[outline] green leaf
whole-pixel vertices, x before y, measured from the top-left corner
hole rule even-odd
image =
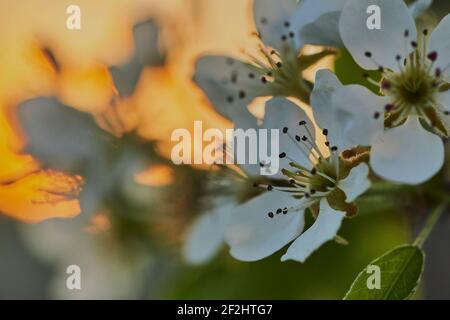
[[[350,289],[345,296],[343,300],[399,300],[408,299],[415,292],[420,280],[424,264],[424,253],[418,246],[410,245],[406,245],[394,249],[386,253],[372,262],[357,276]],[[379,274],[379,288],[377,288],[376,278]]]

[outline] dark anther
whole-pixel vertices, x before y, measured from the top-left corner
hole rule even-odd
[[[278,214],[282,213],[282,209],[280,207],[278,210],[277,208],[276,214]]]
[[[394,109],[394,105],[392,104],[388,104],[386,105],[385,106],[385,111],[389,112]]]
[[[396,57],[395,57],[397,61],[400,61],[401,59],[401,55],[396,55]]]
[[[366,50],[365,55],[367,58],[371,58],[372,57],[372,53],[368,51],[367,52]]]
[[[281,38],[282,41],[286,41],[287,40],[287,36],[286,35],[282,35]]]
[[[323,133],[324,136],[327,136],[328,134],[328,129],[323,129],[322,133]]]
[[[234,99],[233,96],[228,96],[227,99],[228,104],[229,103],[233,103]]]
[[[309,193],[305,193],[305,197],[308,198],[310,198],[310,194]]]
[[[411,44],[411,45],[413,48],[417,48],[418,47],[418,43],[416,41],[412,41]]]
[[[259,184],[255,182],[254,184],[253,182],[253,187],[256,187],[254,188],[259,187]]]
[[[310,191],[311,195],[314,195],[316,192],[316,190],[312,189]]]
[[[263,76],[264,77],[261,77],[262,84],[263,83],[267,83],[267,78]]]
[[[326,141],[325,144],[328,148],[330,146],[330,142],[328,141]]]
[[[311,174],[315,175],[317,173],[317,169],[315,168],[314,167],[311,171]]]
[[[279,159],[280,157],[281,159],[286,157],[286,153],[282,152],[284,153],[280,153],[279,155]]]
[[[375,112],[374,115],[374,119],[379,119],[380,115],[380,113],[379,112]]]
[[[281,68],[282,67],[282,63],[281,62],[277,62],[276,64],[278,68]]]
[[[267,18],[263,17],[260,19],[260,22],[263,24],[267,24],[268,22]]]
[[[440,68],[436,68],[435,72],[435,76],[438,78],[442,76],[441,75],[442,73]]]
[[[269,218],[273,218],[274,216],[273,212],[269,212],[268,215]]]
[[[405,37],[409,37],[409,30],[407,30],[409,29],[405,30],[404,35]]]
[[[289,36],[290,38],[294,38],[295,35],[294,32],[289,32]]]
[[[381,88],[384,90],[388,90],[392,87],[390,82],[386,80],[383,80],[381,83]]]
[[[450,115],[450,111],[444,111],[444,115]]]
[[[286,208],[284,208],[282,212],[284,215],[288,213],[288,209]]]
[[[239,91],[239,97],[240,99],[244,99],[246,96],[246,95],[245,91],[241,91],[243,90]]]
[[[289,182],[291,184],[295,184],[296,183],[294,179],[290,179]]]
[[[363,76],[366,80],[367,79],[371,77],[370,76],[368,73],[364,73]]]
[[[296,141],[298,141],[298,143],[301,139],[301,137],[297,135],[295,137]]]
[[[282,131],[285,135],[288,131],[288,127],[284,127],[282,130]]]
[[[300,127],[301,126],[306,125],[306,121],[304,120],[303,120],[299,122]]]
[[[267,74],[267,76],[272,77],[273,75],[273,74],[270,70]]]
[[[338,147],[337,146],[333,146],[331,149],[331,151],[337,151],[338,149]]]
[[[267,188],[268,191],[272,191],[273,190],[273,186],[272,185],[268,185]]]
[[[309,139],[305,136],[302,136],[301,140],[302,138],[302,141],[306,141]]]
[[[249,75],[249,78],[253,79],[255,76],[255,74],[253,73],[249,73],[248,77]]]
[[[289,21],[285,21],[284,24],[284,25],[286,28],[290,27],[290,22]]]
[[[433,62],[436,61],[436,60],[438,56],[437,52],[435,51],[431,52],[427,55],[427,56],[429,60]]]
[[[378,71],[382,73],[384,72],[384,67],[383,66],[379,66]]]
[[[423,31],[423,35],[427,36],[429,32],[428,29],[424,29]]]

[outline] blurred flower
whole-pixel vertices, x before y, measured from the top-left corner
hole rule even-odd
[[[232,198],[226,197],[218,197],[214,202],[211,209],[197,217],[195,221],[190,226],[186,233],[187,234],[183,248],[183,257],[186,262],[193,265],[198,265],[207,262],[215,256],[224,245],[224,226],[226,225],[232,211],[236,204]]]
[[[219,113],[229,119],[234,120],[242,116],[242,111],[237,110],[241,107],[241,102],[245,105],[251,102],[256,96],[291,96],[296,97],[305,102],[309,102],[309,96],[312,84],[303,78],[302,72],[323,58],[335,52],[327,49],[311,55],[300,54],[300,49],[304,44],[335,45],[340,45],[339,35],[336,30],[340,12],[345,0],[333,1],[303,1],[299,4],[292,0],[275,1],[267,0],[254,0],[253,9],[254,20],[258,31],[257,35],[263,43],[258,44],[262,59],[250,56],[250,63],[240,61],[230,57],[216,56],[203,56],[198,60],[194,80],[204,91],[208,98]]]
[[[446,33],[450,22],[450,16],[445,17],[432,35],[426,28],[417,35],[414,19],[404,2],[399,0],[389,1],[349,0],[344,8],[340,23],[340,32],[345,45],[359,65],[366,69],[380,71],[382,79],[378,82],[368,77],[368,81],[379,86],[383,96],[376,95],[360,85],[343,86],[336,80],[333,89],[333,98],[329,101],[335,108],[351,114],[353,120],[347,124],[347,137],[356,144],[371,145],[371,164],[375,172],[382,177],[398,182],[417,184],[424,182],[436,173],[442,166],[444,158],[444,150],[441,136],[448,137],[449,133],[450,95],[448,90],[449,62],[449,38]],[[366,24],[366,7],[375,4],[383,11],[383,29],[375,32],[362,27]],[[317,91],[323,90],[318,86]]]
[[[82,184],[82,179],[78,176],[72,176],[59,172],[42,170],[29,174],[22,178],[6,184],[0,184],[0,212],[7,215],[25,222],[32,223],[38,222],[50,218],[70,218],[76,216],[80,211],[78,199]]]
[[[166,165],[156,165],[150,167],[143,171],[142,171],[135,175],[135,181],[140,184],[144,185],[157,187],[160,186],[166,186],[172,183],[175,179],[174,174],[174,170],[170,166]]]
[[[110,72],[118,92],[121,97],[128,97],[134,94],[135,89],[144,68],[150,66],[154,67],[164,64],[164,56],[159,47],[159,38],[158,29],[152,19],[138,23],[134,26],[133,30],[135,49],[133,57],[124,65],[110,67]]]
[[[112,236],[111,230],[104,228],[106,216],[94,216],[92,221],[97,224],[91,227],[89,232],[84,232],[79,220],[53,220],[44,222],[37,225],[22,225],[22,233],[29,249],[39,258],[53,267],[55,271],[48,288],[51,299],[135,299],[144,297],[147,279],[152,267],[152,260],[146,251],[140,253],[128,247],[124,250]],[[65,272],[70,265],[76,265],[80,267],[81,290],[69,290],[66,286],[66,282],[69,275]]]

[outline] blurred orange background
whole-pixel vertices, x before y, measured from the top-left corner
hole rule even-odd
[[[71,188],[71,178],[62,174],[56,175],[39,170],[39,163],[30,156],[21,152],[27,140],[14,120],[14,107],[22,100],[37,96],[56,96],[64,103],[94,115],[106,109],[114,93],[114,88],[107,66],[126,62],[133,53],[132,27],[137,22],[151,17],[156,20],[161,33],[160,44],[168,54],[164,67],[146,69],[142,75],[135,95],[121,102],[119,109],[125,121],[132,123],[139,119],[137,132],[145,138],[158,141],[158,148],[162,154],[168,156],[171,148],[170,137],[172,131],[177,128],[192,128],[194,120],[202,120],[204,128],[226,129],[230,124],[215,113],[202,93],[191,81],[195,61],[198,56],[205,53],[217,53],[244,57],[244,52],[253,54],[257,49],[256,40],[252,35],[254,30],[250,0],[83,0],[26,0],[28,1],[0,2],[0,40],[2,47],[0,54],[0,204],[0,212],[27,222],[35,222],[51,217],[70,217],[78,214],[80,209],[76,198],[47,203],[38,200],[42,197],[42,185],[57,181],[58,187]],[[77,4],[81,10],[81,30],[70,30],[66,28],[67,6]],[[61,71],[57,75],[41,50],[42,46],[51,48],[61,64]],[[168,180],[159,173],[159,179]]]

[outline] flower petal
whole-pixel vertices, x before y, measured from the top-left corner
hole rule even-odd
[[[437,97],[437,101],[439,104],[439,109],[442,119],[449,128],[450,128],[450,115],[446,114],[450,112],[450,90],[447,90],[447,91],[439,93]]]
[[[98,170],[99,163],[103,160],[101,153],[104,143],[104,139],[108,139],[109,135],[100,129],[91,115],[77,110],[69,106],[62,104],[57,98],[51,97],[40,97],[25,101],[18,106],[18,114],[20,123],[26,134],[28,139],[28,144],[25,150],[30,153],[47,167],[64,171],[72,172],[86,163]]]
[[[268,192],[249,201],[238,207],[232,212],[230,220],[225,229],[225,240],[229,244],[231,255],[237,259],[245,261],[255,261],[266,257],[277,251],[297,237],[303,229],[304,223],[304,216],[302,211],[276,214],[278,208],[288,208],[299,205],[299,200],[287,194],[279,192]],[[274,218],[268,217],[268,212],[274,212]]]
[[[249,104],[261,90],[262,86],[261,80],[255,72],[245,63],[229,57],[221,56],[203,56],[197,61],[194,80],[202,89],[217,112],[229,119],[233,121],[243,118],[247,119],[252,117],[245,105]]]
[[[357,166],[351,169],[350,173],[346,178],[340,181],[338,187],[347,195],[346,202],[349,203],[353,202],[358,196],[362,194],[369,189],[370,185],[371,185],[370,181],[368,177],[369,173],[369,167],[364,163],[362,163]]]
[[[317,219],[312,226],[295,240],[291,245],[285,255],[283,255],[281,259],[282,261],[293,260],[303,262],[316,250],[326,242],[334,238],[341,225],[342,220],[345,216],[344,212],[334,210],[330,206],[325,198],[320,201],[320,211]]]
[[[431,5],[433,1],[431,0],[416,0],[416,1],[409,5],[409,7],[411,14],[413,17],[417,17],[428,9]]]
[[[190,228],[183,250],[184,259],[189,263],[195,265],[205,263],[218,253],[223,243],[223,231],[219,216],[209,212],[199,217]],[[231,207],[227,209],[231,211]]]
[[[383,132],[376,137],[372,146],[371,155],[371,165],[374,171],[381,177],[397,182],[412,184],[419,184],[424,182],[430,178],[439,171],[443,164],[444,158],[444,148],[442,140],[436,135],[425,130],[420,123],[418,117],[414,116],[410,116],[404,124],[398,127]]]
[[[397,70],[398,66],[396,56],[401,55],[404,59],[413,49],[409,42],[417,40],[417,33],[414,20],[405,3],[401,0],[349,0],[343,9],[339,26],[340,33],[345,46],[350,52],[360,66],[366,69],[378,69],[379,65]],[[370,21],[371,14],[368,8],[374,5],[380,8],[381,29],[369,29],[368,24]],[[405,39],[405,31],[408,30],[409,36]],[[371,52],[371,58],[366,56],[366,52]]]
[[[301,45],[308,44],[334,46],[340,46],[343,44],[339,34],[338,24],[342,9],[347,0],[335,0],[331,1],[327,0],[304,0],[297,6],[292,23],[296,30],[300,30],[300,41]]]
[[[279,149],[280,153],[286,153],[287,157],[280,160],[280,168],[285,168],[289,167],[290,158],[294,160],[299,164],[309,169],[312,167],[309,157],[311,148],[308,143],[302,141],[298,142],[294,139],[297,136],[301,137],[306,136],[310,140],[315,141],[314,125],[305,112],[296,104],[284,98],[273,98],[266,103],[264,122],[261,128],[268,129],[277,129],[280,133],[280,138]],[[283,128],[288,128],[288,133],[283,133]],[[300,121],[305,121],[305,125],[299,125]]]
[[[359,85],[349,85],[336,88],[333,97],[333,108],[340,110],[344,110],[352,115],[351,119],[347,122],[344,128],[345,134],[347,141],[350,145],[370,145],[374,135],[383,130],[384,127],[383,118],[384,107],[388,104],[388,98],[376,95],[366,88]],[[378,117],[374,116],[378,113]]]
[[[440,68],[446,78],[450,78],[450,38],[448,34],[448,30],[450,30],[450,14],[443,18],[431,35],[429,43],[429,53],[434,51],[438,53],[437,59],[433,66],[436,68]]]
[[[331,145],[337,146],[341,151],[353,146],[351,142],[346,138],[345,133],[346,128],[348,128],[353,117],[347,110],[339,109],[339,106],[333,102],[333,96],[337,88],[342,86],[342,85],[334,74],[329,70],[324,69],[318,71],[316,74],[316,79],[313,91],[311,95],[311,103],[315,120],[320,128],[329,130],[327,138]]]
[[[150,19],[137,24],[134,26],[133,31],[135,50],[133,57],[126,63],[122,65],[116,65],[109,68],[115,86],[120,96],[127,97],[133,95],[141,75],[142,71],[145,67],[153,66],[153,67],[163,65],[165,59],[164,54],[158,47],[159,37],[159,31],[157,26],[154,21]]]
[[[297,5],[295,0],[279,0],[275,1],[271,0],[254,0],[253,9],[254,20],[259,34],[263,42],[267,45],[271,46],[276,49],[281,49],[286,44],[286,40],[282,40],[283,35],[288,40],[288,33],[293,30],[289,29],[290,24],[285,24],[290,22]]]

